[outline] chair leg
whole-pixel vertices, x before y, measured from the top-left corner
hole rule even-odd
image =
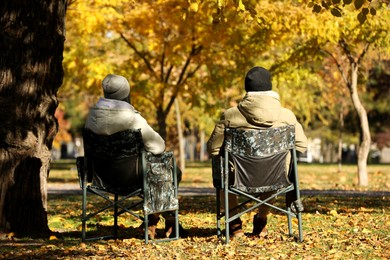
[[[289,206],[287,210],[288,212],[287,216],[288,220],[288,232],[291,237],[293,235],[292,226],[292,218],[290,214],[291,214],[291,209]]]
[[[118,199],[118,195],[119,194],[115,193],[114,198],[115,202],[114,203],[114,234],[115,240],[118,236],[118,205],[117,207]]]
[[[86,188],[86,184],[84,181],[82,185],[83,186],[82,205],[82,241],[84,242],[86,239],[86,205],[86,199],[87,193]]]
[[[144,234],[145,244],[148,244],[149,240],[149,236],[148,232],[149,222],[148,214],[145,214],[144,217]]]
[[[225,194],[224,198],[224,202],[225,220],[225,243],[228,244],[229,244],[230,240],[229,225],[230,224],[229,217],[230,219],[229,212],[229,201],[227,188],[225,185],[225,191],[224,189]]]
[[[302,219],[302,213],[300,212],[299,211],[296,215],[298,222],[298,238],[299,242],[303,242],[303,236]],[[292,225],[292,216],[290,215],[291,211],[291,209],[289,206],[288,209],[287,208],[289,214],[287,215],[288,219],[288,223],[289,235],[292,236],[293,236]]]
[[[217,236],[219,239],[222,235],[221,230],[221,203],[220,199],[221,199],[220,193],[220,189],[218,188],[216,188],[216,208],[217,232]]]
[[[175,210],[175,222],[176,228],[175,232],[176,230],[175,238],[178,239],[179,239],[180,236],[179,231],[179,217],[178,210],[179,209]]]
[[[303,235],[302,220],[302,214],[303,213],[299,212],[297,218],[298,216],[298,220],[299,236],[299,241],[302,242],[303,242]]]
[[[166,237],[168,240],[172,240],[179,239],[180,235],[180,232],[181,228],[179,224],[179,218],[178,209],[176,210],[174,210],[173,213],[163,214],[163,216],[165,219],[165,233]]]
[[[166,238],[171,240],[176,239],[178,239],[180,236],[180,232],[181,228],[179,224],[178,215],[178,210],[175,210],[171,212],[166,212],[162,213],[163,216],[165,220],[165,227],[164,231],[165,231]]]

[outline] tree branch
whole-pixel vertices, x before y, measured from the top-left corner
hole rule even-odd
[[[332,58],[336,65],[343,78],[346,83],[349,89],[351,85],[351,82],[349,81],[347,76],[343,70],[341,65],[336,58],[336,57],[332,56],[334,55],[328,51],[324,49],[322,49],[322,53],[323,52],[327,54]]]
[[[129,41],[126,38],[123,34],[124,33],[120,33],[121,38],[125,41],[128,46],[143,60],[148,69],[157,80],[158,78],[158,77],[155,72],[152,66],[148,60],[147,60],[146,56],[142,53]]]
[[[161,60],[160,75],[160,81],[163,82],[164,82],[164,68],[165,58],[165,54],[166,42],[164,41],[163,51],[161,56]]]
[[[181,71],[178,81],[176,82],[176,86],[178,86],[182,83],[186,70],[190,63],[192,58],[197,55],[199,54],[203,47],[204,46],[198,46],[192,45],[191,51]]]
[[[348,59],[351,64],[355,64],[356,62],[349,48],[349,47],[344,38],[341,38],[339,41],[339,45],[346,55]]]
[[[175,85],[175,89],[169,101],[167,106],[164,111],[164,114],[168,113],[168,112],[173,105],[176,98],[181,88],[184,84],[188,78],[192,77],[201,66],[199,63],[196,68],[186,74],[184,73],[186,72],[191,61],[193,57],[199,54],[203,48],[203,46],[197,46],[193,45],[190,54],[189,54],[180,74],[179,78]]]
[[[359,57],[358,56],[357,64],[360,64],[361,60],[363,59],[365,55],[368,51],[369,47],[371,44],[371,42],[367,42],[365,45],[363,50]]]
[[[173,68],[173,64],[172,66],[171,64],[167,72],[164,82],[165,84],[168,83],[169,78],[171,74]]]

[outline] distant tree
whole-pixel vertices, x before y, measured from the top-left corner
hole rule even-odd
[[[338,87],[345,86],[348,92],[358,119],[360,142],[358,146],[358,177],[360,186],[368,186],[367,160],[371,142],[371,136],[366,108],[362,98],[367,91],[365,85],[368,74],[369,52],[374,50],[378,53],[382,53],[384,57],[389,57],[389,26],[390,22],[388,12],[385,8],[378,8],[378,14],[374,16],[362,23],[356,19],[356,14],[360,11],[345,7],[341,17],[335,17],[325,11],[316,15],[308,15],[303,19],[299,21],[300,26],[296,30],[296,34],[291,41],[295,42],[295,48],[286,55],[282,60],[290,66],[296,64],[301,67],[313,65],[313,71],[318,71],[324,75],[322,67],[318,67],[318,60],[331,59],[335,65],[333,70],[339,73]],[[340,92],[335,92],[336,95],[329,100],[337,101],[338,97],[343,97]],[[326,62],[326,67],[330,64]]]
[[[390,118],[390,102],[389,104],[390,96],[390,60],[385,60],[383,61],[375,62],[373,67],[370,69],[368,78],[367,87],[370,91],[370,95],[367,97],[368,101],[368,117],[372,128],[371,129],[373,133],[373,140],[377,145],[379,149],[381,149],[386,146],[390,146],[390,121],[387,119]]]
[[[264,29],[269,24],[245,23],[246,19],[251,18],[249,13],[242,8],[237,11],[237,4],[232,1],[219,1],[211,0],[202,2],[196,1],[191,2],[174,0],[168,1],[135,1],[130,4],[126,2],[113,0],[109,3],[97,0],[92,2],[84,1],[77,2],[68,13],[70,27],[67,40],[64,65],[67,74],[62,91],[73,94],[75,90],[97,94],[101,93],[101,79],[108,73],[124,74],[130,80],[132,102],[164,138],[169,137],[173,124],[169,116],[174,108],[175,100],[180,96],[182,111],[189,111],[193,125],[199,122],[203,115],[211,111],[211,106],[219,107],[226,102],[226,96],[237,90],[228,89],[241,79],[244,70],[253,64],[254,59],[244,57],[249,51],[261,53],[266,51],[266,47],[258,45],[258,41],[271,42],[274,38],[268,37],[273,31]],[[197,113],[195,117],[188,107],[192,107],[203,106],[204,113]],[[254,32],[252,27],[256,26],[265,30]],[[269,3],[266,8],[274,8]]]
[[[389,104],[390,96],[390,60],[377,61],[374,59],[373,66],[369,71],[367,86],[369,93],[366,98],[369,102],[368,107],[368,115],[371,125],[373,132],[383,132],[390,128],[390,121],[386,119],[390,118],[390,102]]]
[[[327,52],[333,57],[337,67],[340,72],[349,91],[356,112],[358,116],[360,128],[360,143],[358,151],[358,168],[359,186],[368,186],[368,181],[367,162],[371,144],[371,135],[369,127],[369,122],[366,109],[362,100],[361,93],[359,93],[358,83],[359,69],[362,65],[363,59],[369,49],[370,45],[374,43],[377,39],[381,37],[382,32],[378,30],[377,34],[372,35],[372,38],[366,38],[360,39],[347,38],[348,36],[343,36],[339,39],[338,46],[342,51],[343,57],[347,62],[344,62],[336,58],[332,53]],[[359,40],[362,47],[359,51],[357,44]]]

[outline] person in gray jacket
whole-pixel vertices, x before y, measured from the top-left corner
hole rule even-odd
[[[129,129],[141,129],[141,132],[145,150],[156,155],[163,153],[165,150],[165,142],[161,136],[153,129],[136,109],[130,104],[130,86],[126,78],[120,75],[108,74],[102,82],[104,96],[99,99],[95,106],[90,109],[89,114],[86,120],[85,127],[95,133],[102,135],[111,135],[115,133]],[[156,228],[160,218],[159,214],[149,215],[149,226],[148,233],[152,240],[156,235]],[[164,212],[166,236],[174,235],[174,219],[169,212]],[[179,183],[181,179],[181,170],[177,169],[178,176],[177,177]],[[185,233],[185,230],[180,226],[180,233]]]
[[[273,128],[288,125],[295,125],[296,151],[304,153],[307,148],[307,139],[304,133],[302,126],[297,120],[293,112],[281,105],[278,93],[272,90],[271,74],[265,68],[256,66],[249,70],[245,78],[245,86],[246,94],[243,99],[237,106],[226,110],[222,115],[220,120],[216,125],[207,144],[207,150],[210,155],[218,155],[224,140],[224,132],[226,127],[233,128],[261,129],[273,127]],[[253,220],[253,230],[252,235],[263,237],[267,235],[267,231],[266,226],[269,207],[265,206],[260,206]],[[230,225],[230,233],[234,236],[243,236],[242,223],[239,218]],[[237,196],[232,195],[229,198],[229,208],[233,208],[238,205]],[[265,193],[264,197],[268,196]]]
[[[102,84],[104,96],[99,99],[95,106],[91,108],[86,121],[85,127],[97,134],[109,135],[129,129],[141,129],[145,150],[157,155],[163,153],[165,149],[165,142],[161,136],[155,131],[153,129],[142,116],[130,103],[130,87],[126,78],[119,75],[108,74],[103,80]]]

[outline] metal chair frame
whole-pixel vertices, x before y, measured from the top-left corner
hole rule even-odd
[[[134,217],[143,221],[144,227],[144,240],[147,245],[150,241],[154,243],[175,240],[179,239],[179,233],[178,206],[172,209],[168,209],[165,211],[173,211],[175,220],[175,232],[173,237],[156,239],[150,240],[148,232],[149,220],[149,214],[159,213],[146,208],[146,193],[149,187],[147,172],[147,156],[154,156],[143,149],[143,144],[141,144],[142,149],[138,154],[141,163],[142,183],[142,187],[138,187],[124,192],[98,185],[93,180],[95,174],[94,170],[88,167],[88,151],[84,156],[76,158],[80,184],[82,190],[82,214],[81,218],[82,226],[82,241],[87,241],[114,238],[118,238],[118,217],[124,213],[128,213]],[[87,237],[87,222],[92,218],[105,211],[113,208],[113,216],[114,220],[113,229],[113,234],[94,237]],[[95,195],[104,199],[107,203],[101,208],[95,211],[87,213],[88,195]],[[174,199],[177,201],[178,192],[176,162],[172,152],[165,152],[166,155],[172,159],[172,182],[174,194]],[[140,129],[135,130],[126,130],[126,134],[138,136],[137,142],[142,142]],[[130,202],[131,198],[135,201]],[[85,132],[90,130],[83,130]],[[140,211],[143,213],[138,213]]]
[[[233,156],[237,153],[227,146],[227,142],[232,142],[232,140],[226,140],[226,134],[225,139],[223,156],[215,156],[213,159],[213,175],[216,176],[220,175],[221,179],[220,186],[214,184],[216,191],[216,195],[217,207],[216,211],[217,219],[217,235],[221,240],[222,238],[221,220],[224,219],[225,223],[225,239],[224,241],[227,245],[230,241],[229,226],[231,222],[239,218],[244,214],[254,210],[261,205],[265,205],[274,209],[287,215],[288,225],[288,234],[293,237],[293,231],[292,218],[297,218],[298,222],[298,241],[303,242],[302,217],[303,208],[300,197],[299,182],[297,167],[297,162],[295,146],[295,134],[291,134],[294,130],[294,126],[286,126],[287,130],[294,140],[292,145],[285,150],[291,154],[290,173],[291,177],[293,174],[293,179],[288,181],[292,184],[277,189],[274,194],[263,200],[259,198],[262,193],[255,193],[245,192],[234,187],[229,181],[230,180],[229,175],[229,157]],[[281,208],[269,203],[269,201],[280,195],[286,195],[286,201],[287,199],[287,193],[291,192],[294,192],[295,200],[285,209]],[[224,209],[229,209],[229,194],[234,194],[246,199],[236,207],[229,210],[221,210],[221,203],[224,203]],[[240,129],[239,131],[266,131],[269,129],[249,130],[244,130]],[[224,193],[224,202],[221,201],[221,189]],[[232,215],[231,212],[236,210],[240,210],[236,215]],[[236,131],[236,129],[228,129],[225,131]],[[261,168],[257,173],[261,176]],[[254,203],[252,206],[248,205],[250,203]]]

